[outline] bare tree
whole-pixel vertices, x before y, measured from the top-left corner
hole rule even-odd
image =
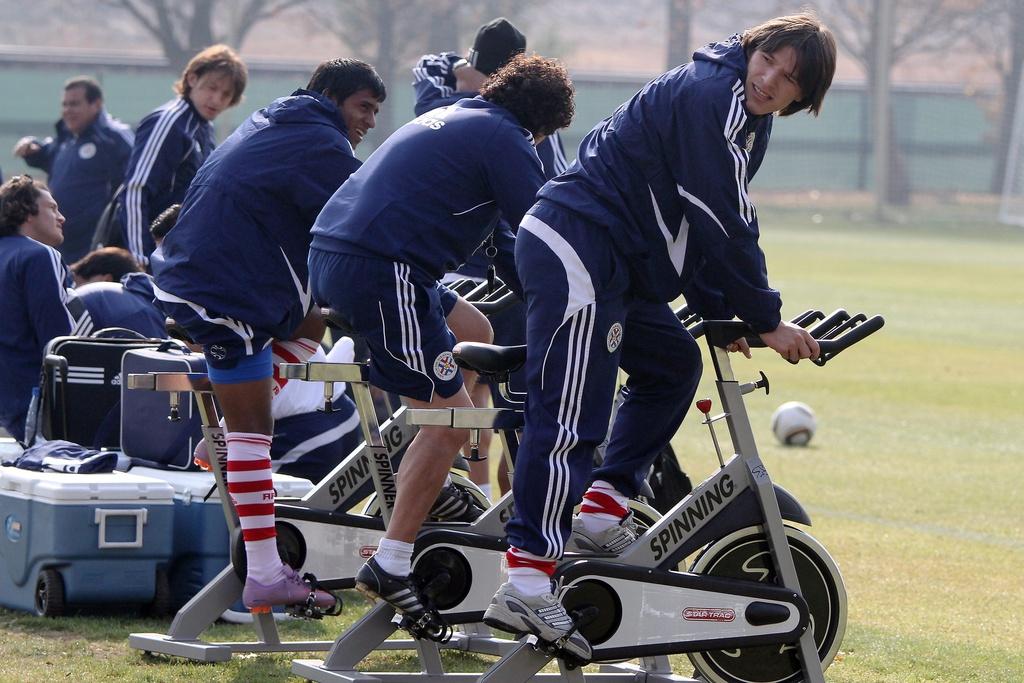
[[[411,69],[416,58],[427,50],[423,39],[433,33],[426,28],[439,21],[451,21],[451,16],[438,16],[439,12],[453,9],[446,3],[436,3],[429,0],[348,0],[344,2],[332,2],[322,0],[308,5],[308,10],[319,24],[338,36],[354,56],[373,65],[387,87],[392,89],[411,79],[406,69]],[[397,112],[390,104],[382,107],[373,136],[378,140],[386,138],[396,127],[396,122],[407,118],[412,112]],[[435,49],[447,49],[442,46]]]
[[[918,0],[912,3],[896,3],[893,9],[894,22],[889,33],[893,38],[887,50],[880,51],[876,43],[878,18],[881,14],[880,3],[888,0],[823,0],[819,5],[819,11],[834,33],[840,46],[862,66],[866,79],[867,103],[863,110],[871,125],[864,128],[874,130],[871,96],[877,81],[897,64],[912,55],[945,53],[971,26],[982,0]],[[891,202],[903,204],[909,200],[909,181],[896,144],[882,144],[876,139],[876,148],[889,149],[892,180],[888,189]],[[890,56],[889,63],[879,64],[876,55],[887,52]],[[895,139],[895,131],[890,128],[890,142]]]
[[[286,10],[302,4],[307,0],[240,0],[236,2],[219,2],[215,0],[100,0],[104,4],[123,11],[155,38],[172,68],[176,70],[182,69],[196,52],[212,44],[222,42],[230,44],[237,49],[241,47],[252,28],[259,23],[277,16]]]
[[[462,52],[468,47],[478,26],[485,21],[504,15],[516,22],[528,0],[490,0],[472,5],[454,0],[346,0],[342,2],[326,0],[314,0],[307,5],[307,9],[317,22],[335,34],[353,55],[372,64],[389,88],[406,87],[411,80],[411,69],[420,55],[430,52],[453,51]],[[391,106],[384,106],[381,111],[373,136],[378,140],[386,138],[400,123],[411,116],[412,111],[400,111]]]
[[[667,68],[671,68],[690,61],[692,52],[692,40],[694,16],[696,9],[694,0],[667,0],[668,19],[667,24]]]
[[[1013,120],[1024,64],[1024,3],[1019,0],[987,0],[977,13],[972,32],[968,37],[978,54],[986,55],[1001,82],[1001,93],[998,120],[994,138],[998,142],[994,145],[996,158],[990,188],[993,193],[1001,193],[1005,179]]]

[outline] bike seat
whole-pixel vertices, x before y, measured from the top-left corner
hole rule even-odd
[[[453,352],[456,361],[460,367],[486,375],[496,375],[504,373],[510,373],[522,367],[526,359],[526,345],[508,346],[501,346],[472,342],[461,342],[455,345]]]

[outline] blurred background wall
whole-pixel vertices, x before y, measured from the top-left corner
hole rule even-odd
[[[507,16],[528,36],[529,50],[564,60],[578,88],[576,120],[564,136],[570,159],[581,137],[652,77],[690,59],[693,49],[778,15],[809,7],[834,29],[841,49],[836,81],[817,120],[802,114],[777,120],[770,152],[752,187],[759,192],[864,193],[878,206],[905,207],[917,201],[976,202],[1023,221],[1021,133],[1013,131],[1024,56],[1024,0],[919,0],[913,4],[883,0],[824,0],[807,3],[776,1],[634,0],[624,3],[601,0],[476,0],[37,0],[31,4],[0,2],[0,166],[6,176],[27,169],[8,152],[19,136],[49,134],[58,117],[62,82],[78,73],[96,76],[104,85],[107,110],[131,124],[172,96],[171,85],[188,57],[211,42],[224,41],[237,48],[249,64],[251,80],[243,103],[217,119],[218,136],[223,139],[250,111],[303,85],[319,60],[352,55],[374,63],[390,90],[377,127],[358,152],[364,158],[388,133],[412,117],[411,67],[422,53],[449,50],[465,53],[479,24],[496,16]]]

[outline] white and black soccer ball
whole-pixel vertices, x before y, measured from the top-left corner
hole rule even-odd
[[[815,414],[809,406],[804,403],[796,401],[789,401],[778,407],[771,417],[771,430],[780,443],[787,446],[806,446],[814,435],[817,426]]]

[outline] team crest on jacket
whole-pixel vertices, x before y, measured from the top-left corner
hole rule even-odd
[[[443,381],[449,381],[454,377],[457,371],[457,367],[453,355],[450,351],[445,351],[438,355],[433,364],[433,370],[436,377]]]
[[[745,151],[749,154],[752,150],[754,145],[756,133],[752,132],[747,135],[745,146]]]
[[[97,148],[95,144],[91,142],[87,142],[79,147],[78,153],[81,159],[86,160],[93,158],[96,154]]]
[[[609,353],[614,352],[621,344],[623,336],[623,330],[622,325],[618,322],[616,322],[611,325],[607,334],[606,342]]]

